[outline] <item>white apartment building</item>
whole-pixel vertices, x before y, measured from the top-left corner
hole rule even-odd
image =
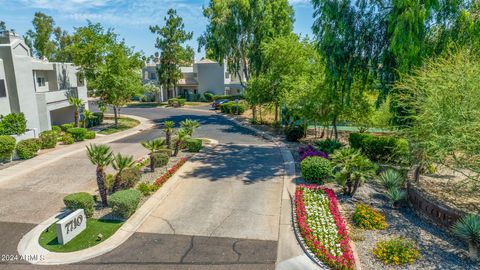
[[[180,67],[183,77],[177,82],[176,89],[167,91],[166,89],[162,89],[161,97],[161,101],[165,101],[171,98],[182,96],[186,96],[194,94],[202,94],[206,92],[210,92],[219,95],[234,95],[241,94],[243,88],[237,76],[229,73],[227,69],[226,65],[222,65],[217,62],[207,59],[203,59],[188,67]],[[142,70],[142,79],[144,84],[151,83],[158,83],[157,74],[157,69],[160,64],[147,64]]]
[[[83,99],[88,110],[87,95],[87,90],[85,81],[77,76],[78,70],[72,63],[55,63],[41,60],[31,57],[30,49],[25,43],[23,39],[12,32],[7,31],[0,34],[0,115],[23,112],[27,120],[27,129],[33,130],[36,136],[39,132],[51,129],[51,125],[57,125],[74,121],[74,107],[69,104],[68,97],[73,96]]]

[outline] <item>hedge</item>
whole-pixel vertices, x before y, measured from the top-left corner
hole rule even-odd
[[[164,153],[170,156],[172,155],[172,149],[166,148],[162,149],[159,149],[155,152],[158,153]]]
[[[186,99],[180,98],[173,98],[168,100],[168,106],[178,107],[180,106],[184,106],[186,102]]]
[[[94,124],[98,125],[102,124],[104,119],[104,114],[101,112],[94,112],[93,114],[96,118],[96,123]]]
[[[233,114],[242,114],[244,113],[246,109],[246,105],[242,103],[239,103],[232,101],[228,102],[227,102],[220,105],[220,109],[222,113]]]
[[[68,129],[73,128],[75,127],[74,123],[66,123],[68,124],[64,124],[60,125],[60,127],[63,132],[67,132]]]
[[[62,128],[61,130],[60,126],[53,125],[51,129],[51,130],[56,132],[60,134],[62,132]]]
[[[71,134],[67,133],[63,135],[61,140],[64,145],[69,145],[74,143],[74,140]]]
[[[332,172],[332,168],[331,163],[329,160],[322,157],[316,156],[308,157],[301,162],[301,174],[305,181],[310,182],[318,183],[322,184],[327,178],[331,176]]]
[[[11,113],[5,116],[0,116],[0,135],[20,135],[25,133],[26,131],[26,123],[27,121],[23,113]]]
[[[127,189],[132,188],[141,180],[141,176],[142,174],[139,168],[134,167],[130,167],[122,171],[121,176],[121,180],[122,180],[120,184],[119,189]]]
[[[188,138],[190,139],[186,139],[184,143],[185,147],[186,148],[188,152],[199,152],[202,148],[203,141],[201,139],[195,138]]]
[[[84,128],[69,128],[67,131],[67,133],[71,134],[74,140],[77,141],[81,141],[85,140],[85,137],[88,130]]]
[[[315,144],[318,150],[331,154],[336,150],[341,148],[342,146],[342,145],[338,140],[327,138],[329,139],[324,140],[320,140],[315,142]]]
[[[86,216],[89,217],[93,216],[95,203],[93,196],[91,194],[84,192],[78,192],[80,193],[75,193],[65,196],[63,200],[65,205],[68,210],[74,211],[78,209],[84,209],[85,213]]]
[[[14,137],[7,135],[0,135],[0,162],[6,161],[10,161],[14,150],[15,150],[16,141]]]
[[[233,101],[237,99],[239,100],[243,100],[245,98],[241,95],[213,95],[213,100],[227,99]]]
[[[32,158],[36,156],[41,147],[41,141],[37,139],[33,138],[31,139],[22,140],[17,144],[16,148],[16,152],[17,156],[21,159],[28,159]]]
[[[287,141],[294,142],[295,142],[304,137],[305,132],[303,127],[299,126],[292,126],[294,127],[290,127],[286,132],[286,137]]]
[[[360,133],[352,133],[349,137],[349,142],[351,147],[357,149],[361,150],[369,159],[375,162],[388,163],[394,163],[396,164],[408,162],[409,158],[409,148],[407,140],[390,136],[375,136],[370,134]]]
[[[44,149],[48,149],[55,148],[57,143],[58,139],[59,132],[52,130],[48,131],[45,131],[41,132],[39,136],[41,144],[41,148]]]
[[[155,167],[158,168],[162,167],[167,165],[169,161],[170,155],[168,155],[168,153],[157,152],[152,154],[155,161]]]
[[[95,139],[96,137],[96,133],[93,131],[87,131],[85,135],[85,139],[91,140],[89,139]]]
[[[134,189],[127,189],[129,190],[124,190],[116,192],[110,196],[109,203],[112,209],[112,213],[116,216],[123,218],[127,218],[131,216],[135,211],[143,194],[139,191]]]

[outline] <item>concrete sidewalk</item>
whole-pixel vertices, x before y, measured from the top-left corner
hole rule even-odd
[[[145,130],[153,128],[156,125],[150,120],[142,117],[130,115],[121,115],[140,121],[139,125],[133,128],[120,132],[105,136],[99,136],[92,140],[88,140],[59,148],[40,155],[28,160],[26,160],[16,165],[0,170],[0,186],[24,174],[29,173],[41,168],[82,151],[85,151],[87,145],[92,143],[99,144],[105,144],[127,137],[134,135]]]

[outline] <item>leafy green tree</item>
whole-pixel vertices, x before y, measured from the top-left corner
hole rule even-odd
[[[158,85],[154,83],[148,83],[144,85],[143,86],[143,91],[146,95],[147,94],[151,95],[155,97],[155,101],[159,102],[159,101],[163,100],[162,91],[161,87]]]
[[[54,31],[54,26],[55,24],[53,18],[41,12],[36,12],[32,22],[35,30],[27,30],[26,36],[33,46],[31,48],[36,56],[40,58],[46,57],[48,59],[52,59],[56,49],[55,44],[51,39],[51,37]]]
[[[167,17],[164,18],[165,24],[162,28],[158,25],[150,26],[150,31],[157,35],[155,47],[161,51],[160,58],[160,64],[158,70],[158,74],[159,82],[167,92],[168,98],[175,97],[173,92],[178,81],[182,76],[179,66],[192,63],[194,57],[192,48],[188,46],[185,47],[182,45],[193,37],[193,33],[185,31],[185,27],[182,18],[176,14],[176,10],[170,8],[167,12]]]
[[[130,156],[125,156],[119,153],[113,157],[112,162],[112,167],[117,171],[112,188],[112,193],[115,193],[118,189],[122,181],[122,173],[125,169],[129,168],[134,165],[133,156],[129,155]]]
[[[0,20],[0,32],[4,32],[8,30],[7,29],[6,25],[4,21]]]
[[[107,192],[105,182],[106,177],[105,173],[105,169],[112,161],[112,153],[110,147],[103,145],[90,144],[90,146],[87,146],[87,155],[89,159],[93,164],[97,166],[96,169],[96,174],[97,184],[101,199],[104,207],[108,206],[107,196]]]
[[[84,101],[82,99],[74,97],[69,97],[68,100],[69,104],[75,107],[74,118],[75,123],[75,127],[79,127],[80,110],[82,109],[84,105]]]
[[[54,38],[53,42],[55,43],[56,48],[52,60],[56,62],[70,62],[74,61],[72,56],[67,49],[67,47],[71,45],[73,41],[73,37],[66,31],[61,29],[60,27],[56,27],[53,32]]]
[[[142,146],[146,148],[146,149],[150,151],[149,156],[150,154],[150,168],[153,173],[155,169],[155,164],[156,162],[154,157],[154,153],[161,149],[165,147],[165,140],[161,139],[155,139],[153,140],[152,140],[141,142]]]

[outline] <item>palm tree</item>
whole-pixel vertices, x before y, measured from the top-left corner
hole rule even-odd
[[[175,123],[172,121],[165,121],[164,123],[164,127],[163,131],[165,132],[166,142],[167,147],[171,149],[171,137],[174,130]]]
[[[153,139],[155,140],[145,141],[141,143],[143,147],[144,147],[150,151],[149,156],[150,154],[150,168],[153,173],[155,169],[155,159],[153,154],[160,149],[164,148],[165,146],[165,140],[161,139]]]
[[[82,114],[84,118],[83,123],[83,127],[86,128],[88,123],[89,118],[90,119],[93,119],[94,118],[94,114],[90,111],[88,110],[84,110]]]
[[[180,123],[181,128],[185,129],[185,130],[189,136],[192,136],[195,129],[199,127],[200,127],[200,123],[198,121],[189,119],[187,119],[181,122]]]
[[[75,112],[74,116],[75,120],[75,127],[79,127],[79,123],[80,109],[84,105],[84,101],[82,99],[74,97],[69,97],[68,100],[69,104],[74,106],[75,108]]]
[[[460,219],[458,222],[453,225],[452,229],[455,235],[462,238],[468,242],[469,250],[469,256],[471,260],[475,262],[478,261],[478,247],[480,244],[480,216],[472,214],[469,214]]]
[[[97,166],[96,171],[97,184],[102,202],[103,206],[108,206],[107,197],[107,193],[105,185],[105,173],[104,169],[112,162],[112,152],[109,146],[103,145],[90,144],[90,146],[87,146],[87,155],[89,159],[93,164]]]
[[[123,156],[122,154],[118,153],[118,154],[114,156],[112,162],[112,166],[117,172],[115,176],[115,177],[112,189],[112,193],[115,193],[120,185],[121,181],[122,183],[121,175],[124,170],[131,167],[134,163],[133,158],[133,156]]]
[[[189,134],[188,130],[184,129],[185,128],[181,128],[178,130],[177,137],[175,143],[175,147],[173,156],[177,156],[179,151],[183,144],[186,139],[190,137]]]

